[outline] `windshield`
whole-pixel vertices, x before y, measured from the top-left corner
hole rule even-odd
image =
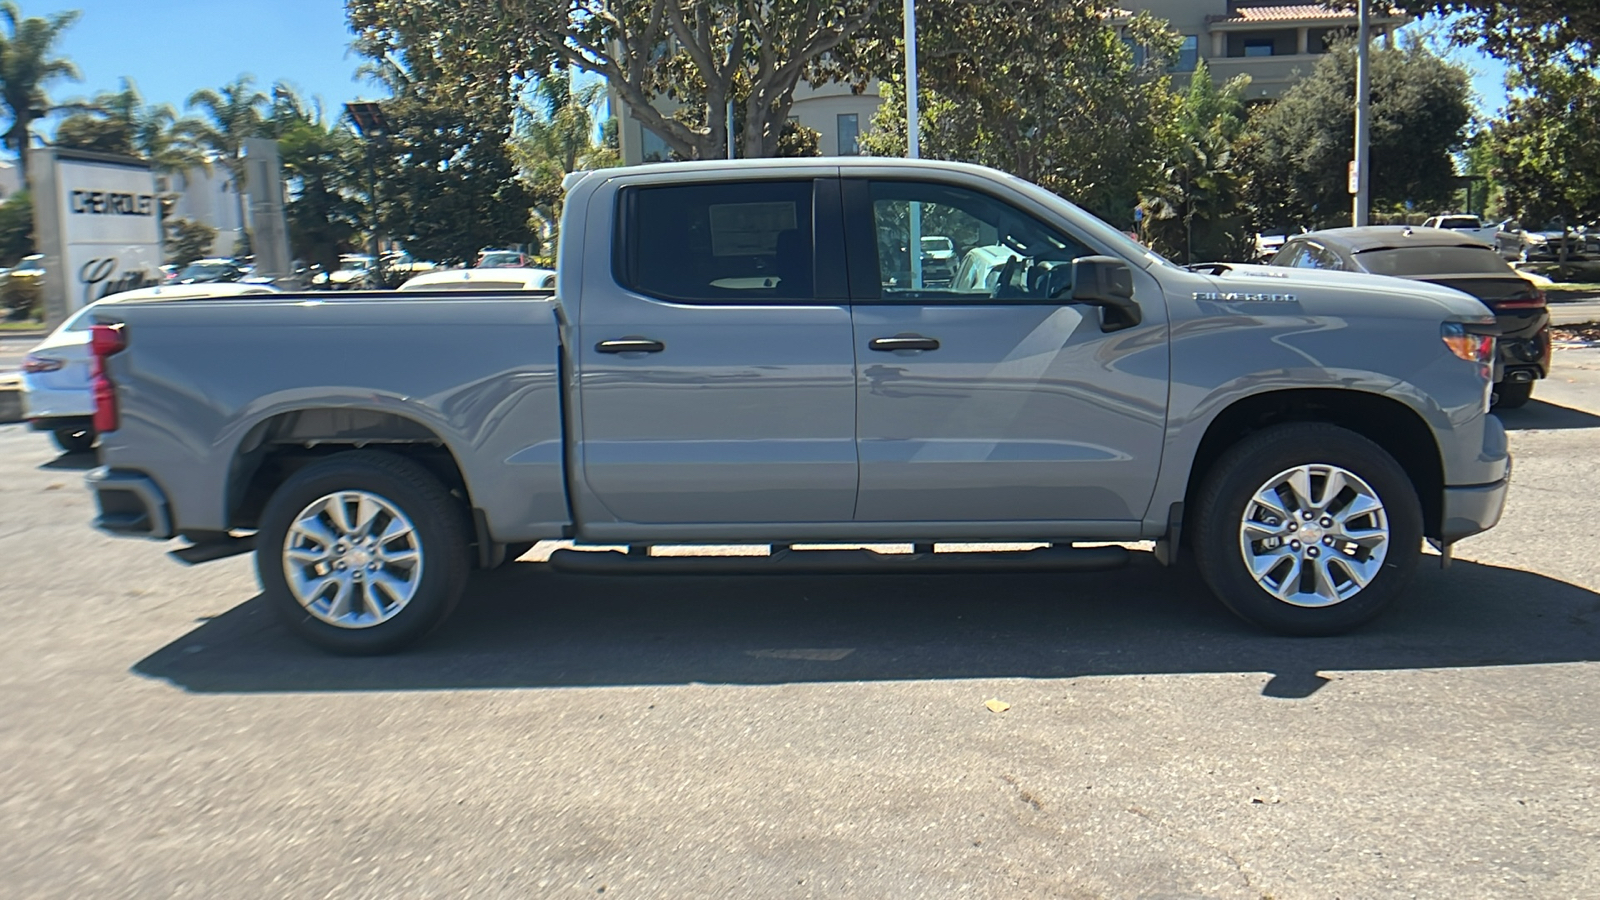
[[[183,269],[178,276],[179,280],[188,279],[202,279],[215,278],[226,274],[231,267],[217,264],[191,264]]]
[[[1428,247],[1385,248],[1363,251],[1356,254],[1356,259],[1365,271],[1374,274],[1407,277],[1449,274],[1509,274],[1512,270],[1491,247],[1432,246]]]
[[[478,264],[480,268],[505,267],[522,267],[521,253],[511,252],[486,253]]]
[[[1476,229],[1482,227],[1481,221],[1476,217],[1468,217],[1457,216],[1453,217],[1447,217],[1442,220],[1440,227],[1447,229]]]
[[[358,258],[354,259],[345,259],[341,260],[341,269],[348,271],[363,271],[367,269],[371,266],[371,261],[363,258]]]

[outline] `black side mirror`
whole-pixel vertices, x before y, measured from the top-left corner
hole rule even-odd
[[[1073,283],[1068,302],[1096,306],[1101,309],[1101,328],[1104,333],[1137,326],[1142,320],[1141,309],[1133,298],[1133,276],[1130,266],[1122,260],[1106,256],[1091,256],[1075,259],[1072,266]]]

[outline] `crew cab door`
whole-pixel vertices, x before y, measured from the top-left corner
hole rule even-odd
[[[844,268],[838,182],[813,167],[787,174],[780,169],[733,179],[699,173],[693,184],[677,173],[598,191],[591,199],[576,347],[583,484],[574,494],[576,512],[591,534],[603,534],[605,522],[661,524],[849,522],[856,493],[854,356]]]
[[[851,178],[843,181],[853,296],[853,330],[858,361],[857,426],[861,472],[855,519],[864,522],[1128,522],[1143,517],[1154,491],[1165,427],[1169,372],[1165,302],[1153,280],[1141,275],[1135,295],[1143,320],[1133,327],[1104,327],[1099,308],[1070,303],[1072,260],[1096,253],[1087,241],[1045,223],[1001,194],[924,175],[920,180]],[[948,265],[931,248],[956,247]]]

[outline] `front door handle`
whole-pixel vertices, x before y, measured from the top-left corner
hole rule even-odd
[[[598,342],[595,348],[598,353],[652,353],[664,351],[665,347],[663,342],[655,340],[630,336],[625,338],[604,341]]]
[[[904,334],[891,337],[876,338],[869,342],[869,349],[886,352],[902,350],[917,350],[928,351],[940,349],[940,342],[936,339],[914,334]]]

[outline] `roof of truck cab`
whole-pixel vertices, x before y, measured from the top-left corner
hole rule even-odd
[[[848,156],[844,157],[787,157],[722,160],[701,160],[657,163],[594,170],[569,174],[563,183],[570,189],[586,176],[616,177],[679,173],[743,171],[757,172],[775,170],[812,169],[861,169],[890,167],[895,169],[956,172],[980,172],[990,175],[1003,175],[1007,173],[970,163],[891,157]]]
[[[1295,236],[1313,239],[1339,246],[1356,253],[1380,249],[1396,249],[1406,247],[1424,247],[1457,246],[1477,248],[1488,248],[1483,242],[1450,230],[1405,226],[1365,226],[1328,229]]]

